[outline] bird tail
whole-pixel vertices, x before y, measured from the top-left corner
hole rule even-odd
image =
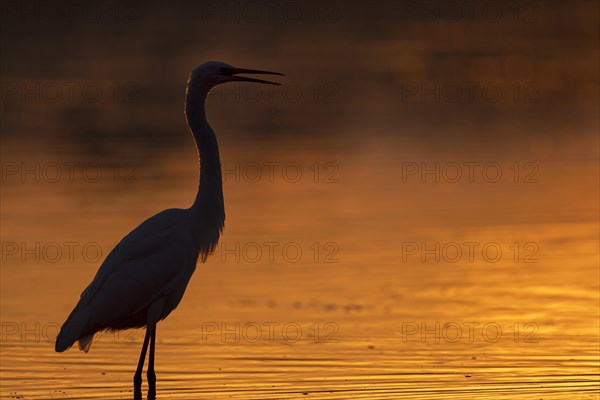
[[[87,319],[78,304],[62,326],[56,340],[55,349],[56,352],[62,352],[68,349],[77,341],[79,341],[79,349],[84,351],[87,353],[90,349],[94,333],[86,332]]]

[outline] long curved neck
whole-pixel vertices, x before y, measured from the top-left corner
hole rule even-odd
[[[218,144],[216,137],[207,120],[205,112],[205,102],[208,91],[201,89],[188,87],[185,108],[187,122],[195,140],[200,160],[200,174],[198,191],[194,203],[190,209],[196,219],[194,223],[195,229],[202,240],[200,252],[203,259],[214,250],[223,227],[225,218],[221,168]]]

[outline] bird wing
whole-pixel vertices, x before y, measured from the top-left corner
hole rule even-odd
[[[93,280],[81,294],[80,304],[84,305],[90,301],[96,292],[113,272],[124,262],[131,261],[144,258],[144,254],[150,254],[153,249],[151,245],[164,231],[167,231],[179,221],[179,215],[182,210],[174,209],[167,209],[151,217],[142,223],[122,239],[110,252],[98,270]]]
[[[85,324],[88,329],[99,330],[132,317],[161,297],[166,296],[178,287],[185,278],[189,279],[195,267],[196,261],[191,250],[194,248],[191,237],[185,226],[177,223],[180,219],[177,210],[167,210],[147,220],[123,239],[113,250],[102,265],[92,282],[83,293],[77,308],[81,307],[87,320]]]

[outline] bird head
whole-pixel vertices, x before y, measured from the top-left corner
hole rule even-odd
[[[234,67],[226,63],[215,61],[209,61],[197,66],[192,72],[188,81],[188,86],[190,89],[197,88],[207,92],[215,86],[228,82],[251,82],[274,85],[281,85],[280,83],[243,76],[239,76],[239,74],[265,74],[282,76],[286,76],[280,73],[267,71],[241,68]]]

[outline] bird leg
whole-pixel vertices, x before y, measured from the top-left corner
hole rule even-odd
[[[150,333],[147,329],[145,336],[144,341],[140,355],[137,369],[134,375],[134,400],[141,400],[141,387],[142,379],[141,377],[144,363],[149,342],[150,337]]]
[[[149,387],[148,392],[148,400],[154,400],[156,395],[156,377],[154,367],[155,346],[156,328],[156,324],[151,330],[150,350],[149,357],[149,361],[147,373],[147,378]]]

